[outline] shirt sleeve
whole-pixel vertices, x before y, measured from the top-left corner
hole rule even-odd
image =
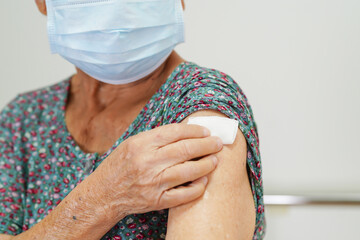
[[[21,142],[21,136],[19,132],[22,127],[20,118],[17,112],[15,101],[4,108],[0,114],[0,234],[16,235],[22,232],[24,206],[23,201],[25,198],[25,170],[24,166],[25,159],[22,159],[20,152],[21,152],[20,144]]]
[[[255,236],[262,235],[265,229],[263,193],[261,160],[259,148],[259,140],[258,133],[252,110],[245,95],[236,82],[227,75],[220,72],[213,72],[211,73],[199,74],[189,82],[183,83],[176,97],[169,105],[167,116],[168,114],[169,123],[181,122],[185,118],[197,111],[204,110],[215,110],[224,114],[230,118],[238,121],[238,128],[241,130],[247,141],[247,167],[256,209],[256,225]]]

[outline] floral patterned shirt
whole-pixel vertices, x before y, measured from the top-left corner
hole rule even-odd
[[[261,163],[259,148],[259,139],[251,108],[244,93],[233,79],[227,75],[219,71],[202,67],[190,62],[184,62],[176,68],[172,74],[148,102],[134,121],[108,152],[102,155],[95,153],[85,153],[77,145],[67,129],[65,121],[65,108],[69,90],[70,80],[66,80],[52,86],[19,95],[3,109],[0,115],[0,234],[16,235],[30,228],[40,221],[64,199],[68,193],[97,168],[102,161],[123,141],[132,135],[167,124],[179,122],[194,112],[201,110],[216,110],[239,122],[239,128],[246,138],[248,147],[247,160],[247,167],[255,203],[256,219],[256,226],[253,239],[263,239],[265,227]],[[168,213],[168,209],[141,214],[133,214],[126,217],[113,227],[102,239],[165,239]]]

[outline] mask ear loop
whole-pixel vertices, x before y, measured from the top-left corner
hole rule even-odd
[[[52,0],[46,0],[47,16],[47,24],[48,40],[50,44],[50,49],[52,54],[56,53],[57,51],[55,46],[55,42],[54,35],[56,31],[54,21],[54,9],[53,5]]]
[[[181,43],[185,42],[185,38],[184,23],[184,12],[182,2],[181,0],[174,0],[176,15],[176,22],[178,26],[178,37],[179,43]]]

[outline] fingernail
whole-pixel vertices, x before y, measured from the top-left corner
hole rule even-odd
[[[211,135],[211,134],[210,130],[204,127],[203,130],[204,128],[204,136],[207,137]]]
[[[205,175],[203,178],[202,176],[201,182],[205,185],[207,185],[208,181],[208,179]]]
[[[218,162],[218,160],[216,156],[214,155],[212,155],[212,160],[214,164],[214,166],[217,166]]]

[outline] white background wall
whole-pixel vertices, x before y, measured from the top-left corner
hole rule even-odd
[[[360,0],[291,0],[255,1],[233,0],[220,1],[210,0],[188,0],[186,8],[186,35],[187,43],[177,47],[183,57],[202,65],[219,69],[229,74],[236,79],[247,95],[252,105],[259,129],[263,162],[265,194],[341,193],[360,193],[359,161],[360,109]],[[57,56],[50,55],[46,33],[46,19],[37,12],[34,1],[0,1],[0,27],[1,31],[0,46],[0,109],[18,93],[54,83],[67,77],[74,72],[73,67]],[[267,210],[268,232],[267,239],[360,239],[355,233],[360,212],[360,208],[308,207],[286,208],[272,207]]]

